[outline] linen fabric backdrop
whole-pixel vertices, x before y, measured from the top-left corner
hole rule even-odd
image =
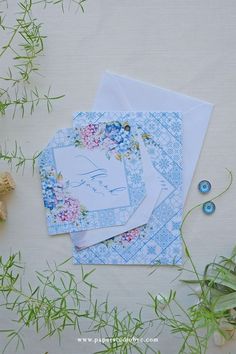
[[[71,127],[73,111],[90,110],[103,72],[107,70],[142,80],[214,103],[215,108],[185,207],[185,211],[206,199],[196,190],[199,180],[206,179],[212,182],[212,195],[222,191],[228,182],[228,175],[225,168],[231,169],[236,177],[236,102],[235,98],[236,76],[236,0],[148,0],[108,0],[88,0],[84,3],[85,13],[73,11],[73,6],[63,14],[59,6],[49,6],[45,11],[39,6],[35,14],[43,24],[43,33],[48,35],[45,46],[45,55],[38,59],[43,77],[35,77],[35,82],[44,93],[52,84],[52,95],[67,94],[63,100],[55,101],[53,112],[48,116],[46,109],[39,106],[32,117],[28,115],[24,118],[2,118],[0,122],[0,142],[12,145],[16,139],[28,157],[45,147],[58,128]],[[38,171],[33,176],[30,164],[26,168],[24,174],[12,172],[17,184],[16,190],[6,197],[9,215],[6,223],[0,223],[0,254],[7,256],[10,251],[21,251],[23,259],[26,264],[26,274],[29,281],[33,279],[32,270],[43,270],[46,266],[46,260],[52,260],[58,263],[71,256],[71,243],[69,235],[48,237],[43,206]],[[176,276],[176,269],[172,267],[160,267],[153,275],[148,276],[151,270],[148,266],[105,266],[96,266],[96,270],[91,279],[98,287],[96,293],[99,301],[104,300],[108,292],[112,303],[130,311],[136,311],[140,305],[149,301],[147,291],[154,293],[167,293],[171,287],[177,288],[180,300],[184,299],[186,306],[192,302],[191,297],[186,297],[189,290],[178,282],[170,283]],[[184,230],[186,239],[193,257],[200,270],[217,255],[229,255],[235,243],[235,211],[236,187],[235,182],[230,190],[216,202],[216,213],[210,217],[205,216],[199,209],[189,219]],[[89,344],[78,344],[77,339],[79,334],[71,330],[66,331],[59,346],[56,338],[42,341],[31,330],[27,330],[25,338],[26,349],[20,353],[33,354],[51,353],[88,354],[100,349],[99,345]],[[174,337],[170,342],[170,335],[167,333],[160,338],[157,347],[163,354],[176,353],[176,343],[181,339]],[[231,342],[222,348],[217,348],[211,343],[208,354],[230,353],[235,351],[235,342]],[[7,328],[11,327],[7,313],[0,311],[0,327]],[[67,269],[73,271],[80,279],[80,267],[68,264]],[[8,66],[7,56],[5,62],[1,63],[1,71]],[[1,170],[6,170],[6,165],[1,161],[0,166]],[[0,334],[0,343],[5,343],[4,335]],[[17,11],[16,2],[10,4]],[[85,266],[86,271],[95,266]]]

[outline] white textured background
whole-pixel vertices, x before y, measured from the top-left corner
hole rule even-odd
[[[72,113],[76,110],[90,110],[102,73],[106,69],[203,99],[215,104],[215,109],[189,195],[186,210],[204,199],[197,192],[197,184],[202,178],[211,180],[214,194],[220,192],[227,183],[228,179],[225,168],[232,170],[236,178],[236,40],[236,0],[95,0],[88,0],[85,6],[85,14],[65,10],[64,14],[54,6],[49,6],[46,11],[38,8],[36,14],[44,24],[44,31],[48,36],[45,49],[45,56],[40,58],[41,70],[45,78],[35,78],[35,82],[44,91],[52,84],[54,94],[66,93],[66,97],[61,101],[55,102],[53,111],[49,116],[44,108],[39,108],[32,117],[28,114],[23,120],[17,116],[13,122],[10,118],[0,120],[0,141],[11,143],[17,140],[27,156],[31,156],[34,151],[42,149],[57,129],[70,126]],[[7,198],[9,216],[7,222],[0,225],[0,253],[7,256],[10,250],[20,250],[28,267],[35,270],[44,268],[46,260],[54,260],[60,262],[71,255],[71,244],[68,236],[48,237],[47,232],[38,176],[37,172],[32,178],[30,165],[23,175],[14,173],[18,189]],[[97,295],[101,301],[109,291],[113,303],[132,311],[138,308],[138,303],[146,303],[148,290],[153,293],[166,292],[172,287],[177,288],[186,304],[191,302],[181,285],[169,282],[176,276],[175,268],[161,267],[152,276],[148,276],[151,268],[132,266],[98,266],[92,279],[98,286]],[[192,215],[185,229],[186,238],[195,261],[201,270],[203,266],[217,255],[228,255],[235,243],[236,235],[236,183],[218,202],[216,213],[211,217],[205,217],[199,210]],[[92,353],[97,349],[93,345],[79,346],[76,341],[77,333],[69,332],[64,335],[61,347],[58,346],[56,340],[41,342],[28,330],[25,354],[42,354],[47,351],[51,354],[59,353],[68,354],[81,354]],[[175,337],[164,336],[157,347],[165,354],[176,353]],[[229,353],[236,353],[236,342],[231,342],[221,350],[212,345],[209,349],[208,354]],[[8,327],[8,320],[0,313],[0,327]],[[71,266],[67,268],[80,275],[79,266]],[[4,343],[4,337],[0,336],[0,344]],[[1,163],[2,170],[7,168]],[[1,61],[1,69],[5,65]],[[10,0],[11,6],[15,2]]]

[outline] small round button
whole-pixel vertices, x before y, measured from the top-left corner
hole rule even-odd
[[[210,215],[214,213],[216,208],[215,204],[211,201],[206,202],[204,203],[202,208],[204,213],[208,215]]]
[[[199,182],[198,187],[199,191],[204,194],[208,193],[209,191],[210,193],[211,188],[211,184],[210,182],[206,180],[201,180],[203,181]]]

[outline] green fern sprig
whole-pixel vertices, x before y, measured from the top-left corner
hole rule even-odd
[[[84,4],[87,0],[52,0],[36,0],[35,3],[36,4],[43,4],[44,6],[45,7],[50,4],[56,5],[60,5],[63,11],[64,11],[65,7],[66,3],[68,7],[69,7],[72,5],[70,4],[74,4],[78,7],[77,8],[82,10],[83,13],[84,11]]]
[[[22,285],[24,278],[24,267],[19,253],[10,256],[6,261],[0,255],[0,307],[6,308],[17,316],[14,321],[15,325],[15,329],[5,329],[1,328],[0,331],[6,333],[8,340],[4,348],[2,353],[4,353],[13,341],[16,345],[16,350],[21,345],[24,350],[23,330],[29,327],[33,327],[37,333],[41,333],[42,339],[56,335],[58,335],[59,341],[62,333],[68,326],[80,332],[80,328],[79,319],[88,316],[85,300],[88,299],[88,294],[95,286],[88,280],[92,272],[87,273],[83,272],[80,283],[77,281],[76,276],[63,268],[69,259],[60,264],[47,264],[47,269],[41,272],[37,271],[35,275],[38,285],[34,286],[29,283],[26,287]]]
[[[181,300],[178,299],[176,293],[172,296],[172,290],[169,297],[162,297],[161,303],[157,296],[150,294],[153,309],[159,323],[163,325],[163,328],[169,328],[173,334],[177,334],[181,336],[182,340],[180,346],[176,351],[176,354],[186,354],[190,353],[197,354],[206,354],[210,338],[216,332],[225,335],[221,328],[221,318],[229,319],[230,313],[230,309],[236,307],[235,286],[235,274],[236,265],[235,261],[236,253],[235,248],[230,258],[223,258],[223,265],[216,262],[206,266],[204,274],[199,273],[192,257],[186,241],[183,235],[183,228],[188,218],[194,210],[202,207],[202,202],[189,210],[183,219],[180,230],[186,256],[191,266],[190,270],[183,267],[179,267],[180,274],[185,271],[189,272],[196,278],[193,280],[184,280],[184,283],[192,285],[196,284],[200,286],[198,290],[193,289],[190,295],[194,295],[197,302],[188,308],[182,305]],[[232,172],[227,170],[229,175],[229,182],[225,189],[210,200],[216,200],[229,190],[233,182],[233,177]],[[233,266],[233,273],[225,264]],[[236,318],[233,323],[236,330]]]
[[[34,4],[32,0],[24,0],[18,3],[20,11],[16,20],[16,24],[11,27],[7,27],[3,22],[3,17],[1,17],[1,28],[11,35],[6,43],[2,48],[0,52],[0,59],[8,50],[12,53],[14,65],[8,68],[6,75],[1,75],[0,79],[10,86],[0,88],[0,115],[5,116],[9,109],[13,106],[13,116],[15,116],[19,107],[22,117],[25,113],[25,106],[31,105],[29,112],[32,113],[39,102],[43,101],[47,102],[48,111],[50,112],[52,108],[52,101],[64,97],[64,95],[61,95],[49,97],[49,92],[41,97],[39,97],[38,88],[31,89],[30,83],[32,74],[38,72],[39,68],[37,61],[38,57],[43,53],[44,47],[44,41],[46,36],[41,34],[41,29],[42,25],[38,22],[37,18],[34,18],[32,13]]]
[[[30,163],[32,166],[33,173],[34,171],[36,162],[38,157],[40,156],[41,152],[37,152],[31,157],[30,158],[26,157],[22,150],[20,146],[19,147],[16,141],[15,144],[14,150],[10,151],[6,147],[6,145],[4,148],[0,146],[0,160],[6,161],[10,166],[11,168],[14,166],[18,172],[19,168],[20,169],[24,170],[26,163]]]

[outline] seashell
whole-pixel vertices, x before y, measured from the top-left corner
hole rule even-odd
[[[4,194],[10,191],[15,189],[15,183],[10,173],[8,172],[2,172],[4,173],[0,173],[0,194]]]
[[[0,221],[6,221],[7,217],[7,211],[6,204],[2,201],[0,201]]]

